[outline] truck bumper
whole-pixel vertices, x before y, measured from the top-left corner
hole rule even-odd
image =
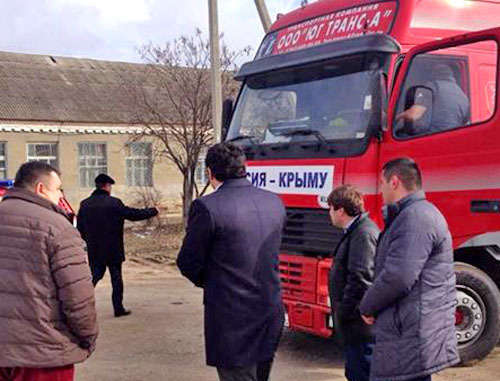
[[[288,321],[288,328],[292,330],[307,332],[318,336],[327,337],[331,337],[333,333],[333,320],[331,316],[331,311],[329,307],[295,301],[284,299],[283,301],[286,308],[287,315],[285,321],[285,326]]]

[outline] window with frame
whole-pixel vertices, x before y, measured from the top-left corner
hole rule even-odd
[[[7,168],[6,151],[7,143],[5,142],[0,142],[0,178],[5,179],[7,178]]]
[[[398,111],[396,116],[397,124],[395,128],[395,136],[402,138],[414,137],[451,129],[470,124],[469,69],[467,57],[430,54],[425,54],[414,57],[406,79],[403,93],[405,97],[400,98],[398,105]],[[434,111],[434,106],[442,111]]]
[[[94,187],[95,183],[94,181],[98,174],[107,173],[107,147],[106,143],[83,142],[85,143],[78,143],[79,169],[79,179],[80,187],[87,188]]]
[[[126,170],[126,180],[127,186],[134,187],[153,187],[152,168],[152,143],[144,142],[134,142],[127,145]]]
[[[208,177],[206,172],[206,168],[205,161],[206,151],[202,151],[199,155],[195,171],[195,182],[200,185],[205,185],[208,181]]]
[[[27,143],[27,161],[37,161],[44,162],[58,168],[58,143]]]
[[[494,41],[483,41],[461,46],[459,51],[454,48],[447,48],[421,54],[414,57],[409,67],[397,106],[397,110],[394,125],[394,136],[401,139],[405,139],[438,133],[469,126],[488,120],[494,114],[497,64],[496,62],[498,46]],[[478,66],[477,61],[469,62],[469,52],[479,55],[481,62]]]

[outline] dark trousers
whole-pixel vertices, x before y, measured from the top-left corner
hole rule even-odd
[[[115,314],[124,311],[123,302],[123,291],[124,289],[122,277],[122,263],[108,264],[96,264],[91,264],[91,269],[93,280],[94,287],[102,279],[105,273],[107,266],[111,278],[112,290],[112,301]]]
[[[220,381],[268,381],[273,361],[271,360],[256,365],[245,367],[241,367],[228,369],[224,368],[217,368],[218,373]]]
[[[74,381],[74,368],[73,364],[68,366],[53,368],[0,368],[0,381]]]
[[[411,380],[409,381],[431,381],[431,375],[427,376]]]
[[[370,367],[374,344],[365,342],[364,343],[354,344],[347,344],[344,346],[345,366],[345,377],[350,381],[369,381],[370,371]]]

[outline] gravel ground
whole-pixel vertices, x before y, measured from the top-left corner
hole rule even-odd
[[[76,381],[127,381],[160,380],[193,381],[197,380],[217,381],[216,371],[204,365],[204,357],[201,292],[181,277],[173,266],[167,265],[173,261],[164,259],[162,265],[145,265],[139,260],[128,261],[124,267],[125,287],[125,305],[133,310],[132,315],[117,319],[112,316],[109,279],[108,275],[96,289],[97,306],[99,311],[100,335],[96,351],[88,361],[77,366]],[[343,363],[340,351],[334,340],[328,340],[294,332],[287,332],[284,336],[273,368],[272,379],[276,381],[312,381],[343,380]],[[498,348],[486,360],[472,367],[450,369],[435,376],[434,381],[471,381],[500,380],[500,348]]]

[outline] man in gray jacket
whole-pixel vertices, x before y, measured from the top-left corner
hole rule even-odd
[[[333,225],[343,229],[344,233],[334,252],[334,261],[330,276],[329,286],[332,310],[335,322],[335,328],[344,346],[345,364],[345,376],[350,381],[369,381],[370,363],[373,347],[373,338],[371,326],[363,322],[359,309],[359,304],[364,294],[372,282],[374,274],[374,261],[379,229],[364,211],[363,196],[359,190],[351,185],[342,185],[332,191],[328,198],[330,219]]]
[[[459,362],[455,328],[455,302],[456,296],[452,241],[446,221],[438,209],[426,199],[421,187],[422,183],[419,167],[412,159],[398,158],[385,164],[380,178],[380,187],[386,208],[385,229],[381,234],[377,248],[374,281],[361,301],[360,308],[364,320],[369,324],[375,323],[375,345],[370,377],[374,381],[400,380],[430,381],[432,374]]]
[[[73,381],[73,364],[84,361],[94,350],[98,331],[93,288],[90,271],[86,261],[85,245],[78,232],[69,221],[64,211],[57,206],[61,193],[61,181],[58,170],[41,161],[22,164],[15,178],[15,186],[7,192],[0,205],[0,381]]]

